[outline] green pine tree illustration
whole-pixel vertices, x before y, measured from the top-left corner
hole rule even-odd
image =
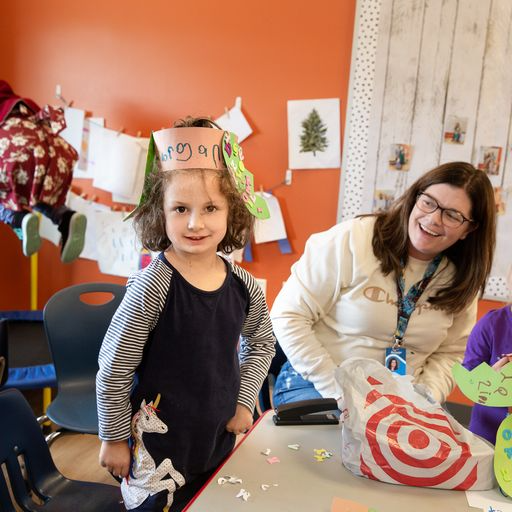
[[[317,151],[324,151],[328,146],[328,140],[326,136],[327,126],[322,121],[316,109],[313,109],[306,119],[302,123],[303,132],[300,138],[301,140],[301,147],[300,152],[312,152],[315,157]]]

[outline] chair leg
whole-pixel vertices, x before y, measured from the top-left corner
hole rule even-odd
[[[58,430],[51,433],[45,437],[47,443],[49,447],[53,441],[60,435],[63,433],[62,430]]]

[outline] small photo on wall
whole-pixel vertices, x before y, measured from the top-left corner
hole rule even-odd
[[[411,149],[411,145],[398,143],[390,145],[389,162],[389,170],[403,171],[407,171],[410,169]]]
[[[341,164],[340,123],[340,101],[337,97],[332,99],[294,100],[288,100],[288,135],[289,169],[297,169],[339,168]]]
[[[374,195],[373,204],[373,213],[386,212],[394,201],[395,191],[391,190],[376,190]]]
[[[494,194],[496,209],[496,213],[499,215],[503,215],[506,213],[507,195],[506,191],[501,187],[494,187]]]
[[[467,118],[452,115],[447,117],[445,125],[444,138],[444,142],[454,144],[464,144],[468,121]]]
[[[481,146],[480,149],[479,159],[477,167],[485,172],[489,175],[498,175],[499,173],[501,160],[502,148],[494,146]]]

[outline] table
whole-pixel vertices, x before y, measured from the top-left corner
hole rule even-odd
[[[267,411],[254,426],[208,483],[185,510],[189,512],[223,512],[228,511],[254,512],[330,512],[332,500],[335,496],[354,501],[373,508],[378,512],[430,512],[435,511],[463,512],[479,510],[468,506],[464,492],[386,484],[355,476],[343,467],[341,460],[341,429],[340,425],[304,426],[275,426],[272,419],[273,411]],[[333,453],[332,457],[321,462],[315,461],[313,449],[323,449]],[[242,479],[242,484],[217,483],[218,478],[223,476],[235,476]],[[251,493],[248,502],[236,497],[242,487]],[[269,464],[266,459],[273,456],[279,457],[280,463]],[[299,444],[300,448],[296,451],[287,447],[291,444]],[[265,492],[261,488],[262,483],[271,485]],[[268,448],[272,451],[268,456],[261,454]]]

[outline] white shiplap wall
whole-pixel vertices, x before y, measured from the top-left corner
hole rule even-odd
[[[395,191],[395,198],[423,173],[441,163],[456,160],[478,163],[481,146],[499,146],[503,148],[499,175],[490,177],[494,186],[503,188],[507,202],[505,215],[499,215],[497,252],[491,278],[486,290],[486,297],[506,300],[508,296],[505,277],[508,267],[512,262],[512,135],[512,0],[358,0],[351,71],[338,216],[341,221],[372,210],[374,192],[378,189]],[[389,149],[392,143],[403,143],[412,145],[411,169],[407,172],[388,171]],[[468,119],[465,144],[449,144],[442,142],[446,118],[452,115]]]

